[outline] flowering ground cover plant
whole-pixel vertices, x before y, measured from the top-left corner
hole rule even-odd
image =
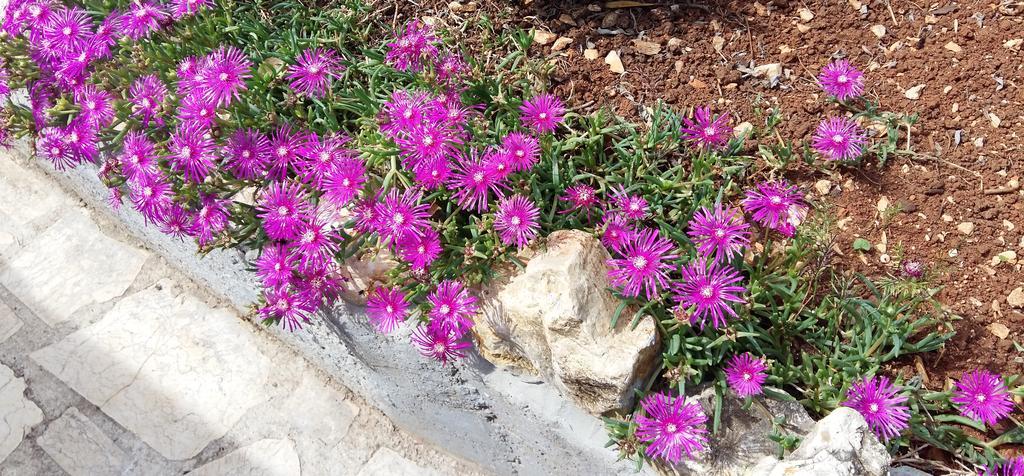
[[[718,426],[718,413],[707,415],[686,390],[710,381],[717,394],[797,400],[819,416],[841,405],[856,409],[894,452],[920,441],[996,471],[1024,465],[1019,460],[1000,463],[999,445],[1024,441],[1024,432],[1013,418],[1013,395],[1024,395],[1016,376],[999,376],[982,369],[963,376],[949,392],[926,392],[916,380],[892,379],[885,365],[909,354],[937,350],[950,335],[947,315],[934,299],[919,262],[905,261],[902,274],[876,282],[829,269],[831,222],[786,175],[794,166],[846,167],[899,152],[900,129],[913,119],[881,112],[860,96],[867,77],[852,64],[840,60],[821,71],[820,87],[844,108],[844,115],[823,118],[810,145],[771,140],[779,115],[768,112],[754,129],[736,135],[730,117],[702,105],[688,112],[656,107],[647,125],[630,124],[609,115],[580,116],[535,85],[544,65],[525,56],[530,36],[522,32],[499,36],[508,55],[495,67],[464,57],[428,24],[414,21],[395,33],[380,27],[358,1],[326,6],[299,1],[90,1],[12,0],[4,13],[0,93],[9,99],[0,119],[0,142],[31,136],[37,155],[61,169],[96,163],[114,208],[129,204],[165,234],[196,240],[201,250],[230,246],[259,250],[253,266],[265,289],[257,311],[265,322],[297,330],[337,299],[345,284],[338,265],[359,252],[386,254],[400,261],[388,285],[369,290],[366,314],[379,331],[389,334],[409,320],[416,325],[411,342],[423,355],[445,364],[466,356],[478,307],[476,289],[491,279],[498,263],[519,263],[515,253],[561,228],[593,232],[609,250],[608,279],[622,303],[614,321],[629,304],[657,321],[664,345],[660,370],[647,382],[635,413],[606,418],[612,441],[627,459],[673,463],[703,453]],[[884,137],[870,137],[866,124],[881,125]],[[777,435],[782,450],[795,446],[793,437]]]

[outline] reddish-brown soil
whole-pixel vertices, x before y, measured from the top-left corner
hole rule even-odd
[[[819,121],[839,108],[826,102],[813,78],[831,58],[845,57],[867,71],[867,96],[884,110],[921,115],[911,134],[912,147],[921,156],[896,158],[880,170],[870,163],[861,169],[841,168],[804,177],[801,184],[815,196],[814,182],[828,179],[832,185],[827,197],[815,197],[833,203],[842,228],[838,244],[844,266],[876,276],[895,272],[902,257],[924,261],[935,283],[944,286],[940,300],[963,319],[954,323],[957,335],[943,352],[923,357],[923,366],[908,365],[901,371],[923,373],[931,388],[939,388],[965,370],[980,367],[1009,374],[1024,373],[1024,354],[1015,349],[1014,342],[1024,343],[1024,309],[1012,307],[1007,299],[1013,289],[1024,285],[1021,263],[996,259],[1000,253],[1013,252],[1024,258],[1024,192],[1017,185],[1024,156],[1024,43],[1024,2],[1017,0],[920,3],[903,0],[831,0],[827,2],[764,1],[624,2],[532,2],[522,5],[464,2],[460,6],[434,0],[399,13],[395,19],[432,16],[444,21],[488,17],[493,23],[535,28],[555,34],[543,45],[534,45],[532,52],[555,62],[553,89],[581,112],[607,106],[626,117],[643,120],[643,109],[661,100],[680,112],[704,103],[731,114],[735,122],[758,122],[754,108],[778,107],[784,117],[782,137],[806,141]],[[774,84],[739,70],[779,62],[784,73]],[[859,236],[877,245],[870,253],[855,252],[850,245]],[[613,50],[620,56],[625,73],[614,73],[604,59]],[[917,85],[925,85],[918,99],[908,99],[904,92]],[[556,52],[553,47],[563,37],[573,41]],[[890,203],[888,211],[880,213],[880,201]]]

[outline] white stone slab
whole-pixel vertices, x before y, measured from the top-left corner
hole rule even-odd
[[[163,280],[152,287],[126,297],[117,303],[100,321],[32,354],[33,359],[167,458],[177,460],[192,458],[213,440],[224,436],[250,408],[267,399],[268,375],[273,363],[258,350],[254,332],[234,314],[224,309],[213,309],[192,295],[179,293],[171,281]]]
[[[41,171],[35,170],[20,159],[11,159],[10,152],[0,150],[0,258],[9,259],[12,254],[29,242],[57,219],[63,210],[71,208],[75,205],[62,193],[55,193],[54,186]]]
[[[129,462],[129,456],[116,445],[112,439],[74,407],[70,407],[60,417],[49,424],[44,432],[36,440],[39,445],[59,466],[72,476],[89,476],[122,474]]]
[[[77,208],[67,212],[56,222],[14,255],[9,266],[0,271],[0,282],[26,304],[38,317],[51,326],[71,318],[76,311],[87,305],[104,302],[121,295],[135,279],[147,257],[145,252],[108,237],[98,229],[85,209]]]
[[[360,470],[356,476],[440,476],[439,472],[426,468],[420,466],[391,449],[386,447],[382,447],[376,450],[371,458]]]
[[[287,439],[263,439],[238,449],[220,458],[198,468],[189,474],[195,476],[300,476],[300,462],[292,441]]]
[[[24,437],[32,427],[40,423],[44,416],[36,404],[25,397],[24,393],[26,386],[23,378],[16,378],[12,370],[7,366],[0,364],[0,415],[2,419],[0,423],[0,461],[4,460],[15,449],[19,446]]]
[[[22,327],[23,323],[15,314],[13,310],[8,307],[4,302],[0,301],[0,343],[4,342],[20,329]]]

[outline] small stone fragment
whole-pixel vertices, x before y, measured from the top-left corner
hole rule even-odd
[[[813,12],[807,8],[805,7],[799,9],[798,14],[803,22],[808,22],[812,20],[815,16]]]
[[[594,60],[600,57],[598,50],[591,48],[584,50],[584,57],[588,60]]]
[[[611,50],[605,58],[605,63],[608,64],[612,72],[619,74],[625,73],[624,66],[616,50]]]
[[[888,197],[883,195],[879,199],[876,205],[876,209],[880,212],[885,212],[889,207],[891,202]]]
[[[1010,331],[1008,327],[998,322],[995,322],[987,326],[991,333],[1001,339],[1005,339],[1009,334]]]
[[[924,84],[919,84],[919,85],[912,87],[908,89],[904,92],[904,96],[908,99],[912,100],[916,100],[920,98],[922,90],[927,86]]]
[[[734,137],[741,137],[747,135],[752,131],[754,126],[749,122],[743,122],[739,124],[734,128]]]
[[[815,190],[822,196],[829,194],[832,188],[833,183],[827,179],[823,179],[817,181],[814,186]]]
[[[633,42],[634,47],[639,53],[650,56],[658,54],[661,50],[661,45],[658,43],[635,39]]]
[[[956,43],[952,41],[951,41],[943,45],[945,49],[954,53],[960,53],[962,52],[962,48]]]
[[[884,25],[876,24],[869,29],[876,37],[880,39],[886,35],[887,31],[886,27]]]
[[[769,81],[774,82],[782,75],[783,69],[781,63],[771,63],[758,66],[753,69],[753,76],[758,77],[763,77]]]
[[[1019,47],[1024,42],[1024,38],[1017,38],[1006,41],[1003,46],[1008,49],[1015,49]]]
[[[544,30],[535,30],[534,35],[534,42],[541,45],[546,45],[550,43],[556,39],[558,35]]]
[[[1001,124],[1001,119],[997,114],[991,112],[987,115],[993,128],[999,128]]]
[[[571,38],[565,37],[561,37],[556,40],[552,46],[552,51],[560,51],[564,49],[570,45],[574,40]]]
[[[1024,287],[1017,287],[1011,291],[1007,298],[1007,303],[1011,306],[1017,308],[1024,308]]]
[[[965,235],[971,235],[975,229],[975,224],[972,222],[962,222],[956,226],[957,230],[961,233]]]
[[[1003,263],[1007,263],[1014,264],[1017,262],[1017,253],[1013,250],[1007,250],[998,254],[992,258],[991,262],[991,266],[997,266]]]

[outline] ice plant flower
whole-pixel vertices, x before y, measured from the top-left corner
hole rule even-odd
[[[245,180],[251,180],[261,176],[265,173],[265,169],[270,160],[270,144],[265,135],[255,129],[244,128],[234,131],[223,146],[222,154],[226,161],[226,165],[235,177]]]
[[[339,207],[343,207],[358,195],[366,179],[366,166],[360,158],[347,158],[340,161],[336,167],[327,174],[323,181],[322,188],[324,192],[323,196],[326,200]]]
[[[626,244],[636,235],[636,231],[630,227],[629,222],[620,214],[616,213],[612,213],[605,216],[603,227],[604,229],[601,239],[602,244],[608,249],[616,251],[621,251]]]
[[[826,93],[841,101],[855,98],[861,95],[864,89],[864,82],[863,73],[851,65],[848,60],[838,60],[824,67],[818,79],[819,84]]]
[[[296,63],[288,68],[290,87],[299,94],[317,98],[323,98],[330,87],[331,80],[337,76],[341,67],[334,52],[323,48],[307,48],[296,59]]]
[[[642,291],[647,299],[651,300],[669,286],[668,274],[672,269],[671,263],[677,256],[671,253],[674,246],[672,242],[662,237],[657,230],[648,228],[633,234],[618,250],[622,257],[607,260],[609,279],[612,285],[621,289],[622,294],[629,297],[639,297]]]
[[[137,79],[129,89],[129,101],[133,106],[133,115],[142,119],[142,127],[147,127],[150,120],[158,114],[167,95],[167,89],[163,82],[155,75],[147,75]]]
[[[192,228],[192,222],[190,218],[190,214],[178,204],[171,204],[165,211],[157,223],[159,230],[163,233],[169,236],[183,240],[185,236],[189,236]]]
[[[53,51],[62,56],[75,53],[82,50],[93,33],[92,28],[92,20],[84,10],[76,7],[64,8],[53,11],[43,30],[42,38]]]
[[[155,146],[143,133],[132,130],[127,133],[124,137],[119,160],[123,174],[131,181],[137,180],[156,172],[157,168],[156,164],[157,158],[155,150]]]
[[[405,32],[394,41],[387,44],[388,50],[385,57],[386,61],[399,71],[416,72],[421,71],[425,59],[434,59],[438,53],[437,45],[438,39],[434,34],[432,28],[418,20],[414,20],[407,25]]]
[[[506,186],[496,170],[492,167],[474,150],[467,154],[460,156],[448,185],[454,192],[454,197],[459,207],[471,211],[482,212],[487,209],[490,193],[501,195]]]
[[[682,280],[675,285],[676,297],[680,311],[693,311],[688,314],[691,326],[695,324],[702,330],[710,322],[712,327],[716,329],[726,326],[729,316],[734,318],[738,315],[731,305],[735,303],[746,303],[742,296],[746,289],[740,284],[744,278],[733,268],[715,261],[708,262],[707,258],[701,257],[692,261],[682,269]]]
[[[725,370],[726,380],[729,386],[739,397],[744,398],[761,394],[763,391],[762,387],[767,377],[766,371],[766,367],[762,359],[756,358],[748,352],[733,356]]]
[[[387,195],[379,208],[380,220],[378,231],[388,243],[395,243],[408,236],[420,236],[431,226],[428,220],[430,216],[429,205],[420,203],[422,192],[415,189],[408,189],[400,193],[398,189],[392,189]]]
[[[283,182],[277,182],[270,185],[258,202],[256,208],[264,229],[268,237],[274,240],[292,240],[298,238],[302,226],[311,207],[307,195],[299,184]]]
[[[521,195],[517,194],[502,199],[498,202],[494,220],[494,228],[498,232],[500,240],[506,245],[522,248],[528,244],[537,234],[539,227],[537,220],[539,216],[539,209],[531,200]]]
[[[643,413],[636,413],[635,420],[637,424],[636,435],[639,440],[648,443],[645,453],[648,457],[661,459],[671,463],[677,463],[683,459],[683,455],[690,459],[707,449],[707,430],[706,425],[707,417],[698,403],[686,400],[683,396],[673,398],[662,393],[657,393],[646,396],[641,402]]]
[[[85,121],[97,127],[106,127],[110,125],[116,115],[113,106],[114,99],[111,94],[93,85],[86,85],[74,91],[75,103],[79,106],[81,111],[79,117]]]
[[[131,184],[129,197],[135,207],[143,216],[146,222],[159,222],[165,209],[171,204],[172,194],[171,186],[159,171],[150,175],[143,176],[135,182]]]
[[[293,257],[291,251],[284,245],[278,244],[275,244],[264,247],[260,256],[256,261],[256,268],[257,276],[261,278],[264,287],[269,289],[282,287],[288,285],[291,281],[296,270]]]
[[[306,219],[299,224],[297,236],[294,242],[295,252],[299,259],[301,271],[307,272],[312,269],[320,268],[332,262],[339,247],[338,242],[339,236],[331,227],[329,222],[318,214],[317,210],[313,210]]]
[[[1019,456],[1012,459],[1006,460],[1001,463],[990,465],[982,471],[977,474],[980,476],[1024,476],[1024,456]]]
[[[477,311],[476,298],[472,296],[460,281],[445,280],[438,284],[437,288],[427,296],[427,300],[430,305],[430,310],[428,314],[431,319],[431,323],[438,325],[443,329],[457,331],[461,334],[473,326],[473,317]]]
[[[207,129],[211,129],[216,119],[216,103],[203,97],[202,95],[190,93],[182,99],[177,112],[178,119],[183,123],[191,123],[197,126]]]
[[[203,72],[202,91],[206,99],[216,102],[218,106],[226,106],[240,97],[241,92],[247,89],[245,80],[251,76],[250,72],[252,65],[249,59],[237,48],[233,46],[221,46],[205,58],[203,66]]]
[[[310,323],[310,314],[316,311],[315,305],[304,298],[303,294],[297,293],[292,287],[280,287],[266,290],[264,294],[266,305],[258,310],[265,320],[277,320],[288,330],[293,331],[301,327],[302,322]]]
[[[405,293],[398,289],[382,287],[376,289],[367,301],[367,315],[378,331],[382,333],[389,333],[393,331],[407,318],[409,305]]]
[[[760,183],[754,188],[747,191],[741,203],[746,211],[751,214],[753,219],[764,227],[776,230],[787,236],[793,236],[796,228],[805,217],[808,208],[803,199],[803,193],[796,187],[783,180]]]
[[[566,110],[561,100],[556,96],[549,94],[542,94],[524,102],[520,108],[521,114],[521,120],[524,125],[542,133],[555,131],[558,125],[563,121]]]
[[[702,255],[720,262],[726,262],[743,253],[743,248],[749,244],[749,228],[739,211],[731,207],[719,204],[712,210],[704,206],[696,212],[689,224],[689,235],[697,246],[697,251]]]
[[[179,19],[196,14],[202,9],[210,7],[212,4],[212,0],[173,0],[172,4],[174,8],[173,13],[174,18]]]
[[[951,401],[956,404],[962,414],[966,417],[981,421],[991,427],[1010,414],[1013,408],[1013,402],[1001,376],[982,369],[978,369],[963,375],[956,385]]]
[[[587,210],[588,215],[590,211],[598,202],[595,189],[587,185],[580,184],[568,187],[560,199],[562,201],[568,202],[570,208],[563,213],[580,210]]]
[[[507,158],[513,172],[530,170],[536,164],[539,159],[540,145],[537,139],[528,135],[516,131],[505,136],[502,140],[501,151]]]
[[[851,119],[844,117],[830,117],[819,124],[813,137],[813,148],[827,160],[834,161],[843,161],[857,159],[862,155],[863,147],[866,142],[864,131]]]
[[[422,355],[432,358],[444,364],[465,356],[463,351],[471,346],[470,342],[460,341],[462,334],[454,330],[444,329],[439,325],[432,323],[417,327],[411,338],[412,342]]]
[[[122,28],[125,34],[131,39],[136,40],[149,36],[153,31],[157,30],[161,27],[161,23],[168,17],[168,13],[163,10],[155,3],[150,0],[136,0],[132,4],[123,21]]]
[[[847,398],[842,405],[855,409],[864,417],[868,424],[880,439],[886,441],[898,436],[901,431],[908,427],[909,410],[905,403],[908,398],[899,394],[899,389],[890,383],[885,376],[867,377],[854,383],[848,391]]]
[[[230,203],[230,201],[217,198],[215,195],[201,195],[201,207],[193,214],[193,226],[191,232],[197,239],[200,246],[205,246],[213,242],[215,236],[218,235],[226,229],[229,219],[229,214],[227,207]]]
[[[733,133],[733,129],[729,126],[730,116],[726,113],[716,117],[712,115],[710,107],[704,106],[695,109],[693,119],[687,118],[682,119],[684,126],[681,130],[684,139],[689,141],[697,147],[703,149],[719,149],[725,147]]]
[[[633,195],[627,194],[624,188],[620,185],[614,196],[614,202],[616,206],[622,213],[622,215],[631,220],[642,220],[648,215],[648,204],[645,198],[639,195]]]
[[[424,231],[423,236],[409,235],[398,241],[398,248],[401,259],[409,264],[413,271],[422,271],[427,269],[440,254],[442,250],[438,232],[431,228]]]
[[[271,159],[267,174],[269,179],[274,180],[284,180],[293,166],[299,159],[299,148],[304,142],[304,135],[293,130],[291,126],[286,124],[276,127],[270,137],[269,142],[271,155]]]
[[[167,146],[170,153],[169,162],[173,169],[183,173],[185,178],[194,183],[202,183],[215,167],[215,145],[213,140],[210,136],[208,130],[194,123],[182,122],[171,135]]]

